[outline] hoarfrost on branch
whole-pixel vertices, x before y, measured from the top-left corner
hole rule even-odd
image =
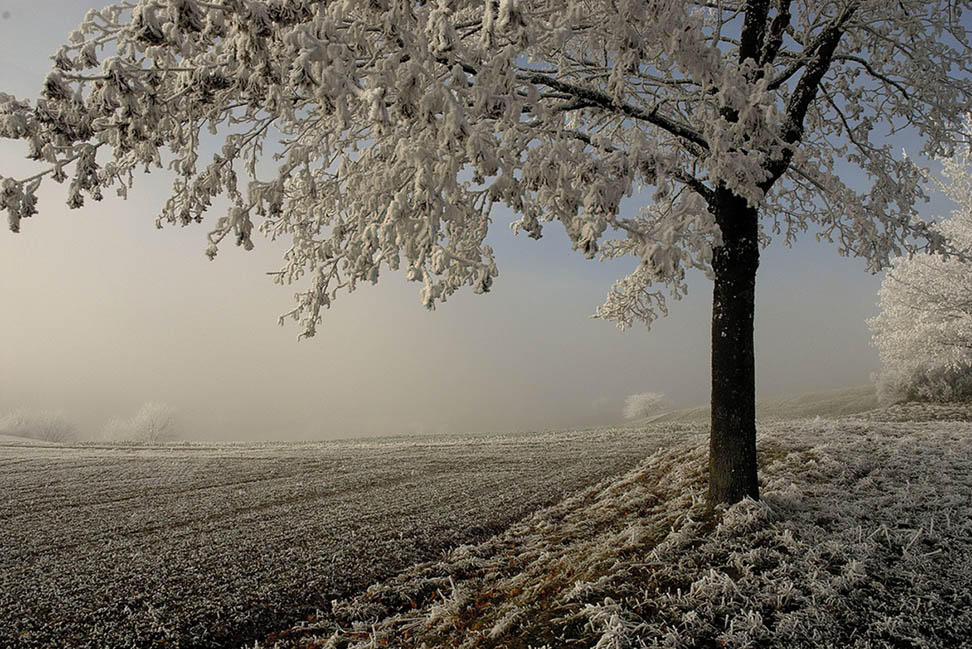
[[[249,250],[255,230],[292,242],[276,280],[301,285],[292,315],[311,336],[336,295],[398,268],[423,285],[422,300],[430,309],[464,285],[485,293],[498,273],[493,251],[485,242],[493,205],[506,204],[518,217],[511,227],[538,239],[546,222],[559,221],[578,250],[590,257],[633,256],[638,267],[614,286],[597,314],[625,326],[666,313],[666,298],[684,295],[687,268],[711,272],[712,254],[722,239],[712,210],[718,192],[728,191],[760,210],[760,243],[777,236],[788,243],[810,226],[876,270],[914,243],[941,247],[940,236],[915,217],[915,202],[924,199],[921,166],[891,149],[888,136],[903,129],[920,132],[929,155],[950,155],[970,98],[968,37],[961,20],[969,1],[867,0],[808,3],[763,0],[706,2],[537,0],[406,2],[387,0],[136,0],[91,12],[56,55],[41,98],[33,104],[0,93],[0,136],[26,140],[30,157],[47,165],[31,178],[0,177],[0,200],[13,230],[36,211],[38,185],[46,178],[68,183],[68,205],[78,207],[111,188],[125,195],[138,169],[165,165],[176,177],[157,223],[198,223],[218,196],[228,197],[231,207],[210,226],[208,253],[212,257],[227,238]],[[862,193],[841,180],[850,166],[862,169],[872,185]],[[630,210],[624,199],[647,191],[648,205]],[[201,148],[213,138],[220,143],[211,159],[201,159]]]

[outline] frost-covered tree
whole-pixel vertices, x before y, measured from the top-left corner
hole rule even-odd
[[[878,393],[882,401],[921,400],[947,401],[972,397],[972,262],[954,258],[945,258],[935,255],[915,255],[895,258],[879,290],[881,313],[869,322],[883,366],[878,378]],[[972,149],[965,144],[953,158],[943,160],[943,180],[938,183],[943,191],[957,206],[952,215],[937,226],[954,244],[972,250]],[[972,135],[972,120],[967,127]]]
[[[626,419],[634,419],[645,418],[669,407],[669,402],[665,395],[657,392],[649,392],[645,393],[631,394],[626,398],[623,413]]]
[[[430,308],[463,286],[485,293],[499,272],[487,239],[493,205],[506,204],[518,217],[511,227],[539,239],[547,222],[560,222],[577,250],[590,257],[633,257],[635,270],[613,287],[597,314],[626,326],[667,312],[666,298],[684,295],[686,269],[697,268],[713,278],[710,503],[757,497],[753,331],[755,280],[761,247],[775,237],[787,243],[812,225],[844,254],[861,255],[872,270],[880,268],[909,241],[942,244],[915,216],[914,202],[922,197],[921,168],[891,145],[902,130],[922,136],[926,154],[948,154],[972,95],[972,54],[963,18],[970,0],[710,0],[437,0],[130,0],[90,14],[56,55],[37,103],[0,98],[0,136],[27,140],[30,157],[48,166],[33,175],[3,178],[0,197],[14,231],[36,210],[36,189],[45,178],[68,182],[68,203],[75,208],[111,189],[126,193],[138,169],[164,165],[176,175],[158,224],[200,222],[218,195],[228,197],[230,208],[210,226],[208,255],[227,238],[249,250],[255,230],[291,242],[277,281],[302,285],[292,316],[310,336],[339,293],[379,279],[382,270],[402,270],[422,285],[421,300]],[[869,180],[863,191],[844,182],[853,168]]]
[[[178,422],[174,409],[166,404],[154,402],[149,402],[142,405],[131,420],[131,427],[135,434],[136,439],[154,443],[172,441],[178,437]]]
[[[74,423],[61,413],[54,411],[42,411],[34,412],[23,410],[19,410],[0,416],[0,434],[28,438],[57,443],[65,443],[76,442],[79,438],[78,430]]]
[[[102,438],[108,441],[160,443],[175,441],[179,436],[179,422],[175,411],[170,405],[154,402],[147,402],[142,405],[132,418],[128,419],[116,417],[108,421],[102,431]]]

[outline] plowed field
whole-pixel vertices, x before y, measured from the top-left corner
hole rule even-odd
[[[433,559],[455,545],[478,541],[561,497],[633,466],[663,442],[659,433],[607,431],[469,437],[397,438],[372,441],[307,444],[129,447],[0,445],[0,647],[233,647],[288,625],[418,561]]]

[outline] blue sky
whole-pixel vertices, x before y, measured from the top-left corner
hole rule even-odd
[[[316,338],[298,343],[295,326],[278,327],[276,317],[291,308],[293,288],[274,286],[265,272],[278,269],[281,250],[261,239],[252,253],[226,247],[213,263],[204,258],[206,226],[155,230],[154,217],[167,192],[163,173],[140,178],[128,202],[112,199],[74,212],[65,208],[65,187],[52,185],[43,189],[39,215],[23,223],[21,235],[0,231],[0,413],[18,408],[62,410],[92,434],[110,417],[131,415],[143,401],[165,401],[180,411],[192,437],[220,439],[340,437],[374,433],[510,430],[620,423],[623,397],[634,392],[662,391],[680,406],[698,405],[708,399],[709,282],[699,274],[690,279],[690,295],[647,332],[642,326],[622,333],[611,323],[589,318],[614,281],[634,266],[634,260],[599,264],[573,252],[558,226],[550,225],[539,242],[508,233],[509,214],[497,213],[492,235],[501,273],[489,295],[460,294],[431,314],[420,306],[417,286],[392,275],[336,302]],[[791,250],[774,243],[763,255],[757,293],[757,383],[760,394],[771,395],[839,388],[867,383],[879,364],[864,321],[875,313],[880,276],[868,275],[861,260],[840,258],[834,247],[806,237]],[[34,97],[50,65],[48,57],[98,0],[0,0],[0,90],[24,97]],[[0,142],[0,175],[20,175],[25,168],[21,143]]]

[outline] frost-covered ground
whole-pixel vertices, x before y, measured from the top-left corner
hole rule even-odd
[[[439,561],[418,565],[391,580],[376,584],[361,596],[335,603],[331,613],[268,637],[258,646],[284,648],[458,647],[462,649],[564,647],[782,647],[789,648],[848,647],[968,647],[972,637],[972,427],[969,407],[906,406],[860,418],[782,422],[761,426],[762,502],[747,501],[708,517],[704,513],[706,437],[686,433],[684,440],[659,451],[634,470],[538,512],[483,543],[461,546]],[[911,415],[926,421],[900,421]]]
[[[628,470],[663,443],[657,432],[606,431],[596,432],[467,437],[403,438],[361,442],[289,445],[145,446],[46,446],[22,440],[0,440],[0,648],[228,647],[265,635],[268,630],[292,625],[335,599],[351,597],[366,586],[463,543],[479,542],[533,511],[611,475]]]

